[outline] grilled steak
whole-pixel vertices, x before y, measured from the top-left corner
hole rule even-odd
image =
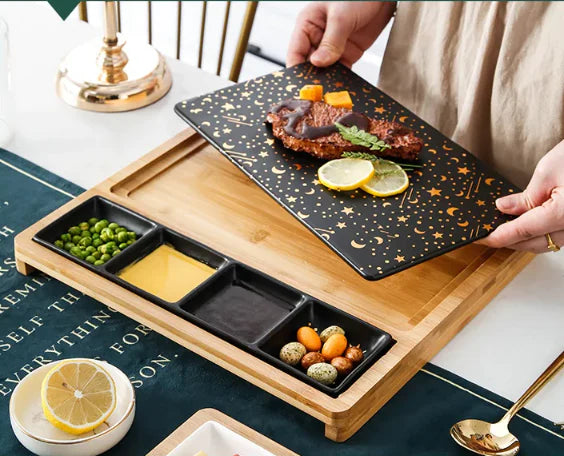
[[[373,119],[362,114],[353,112],[343,108],[337,108],[322,102],[313,102],[306,100],[286,100],[272,107],[267,116],[267,122],[271,123],[274,136],[282,141],[285,147],[297,151],[305,152],[322,159],[331,159],[340,158],[343,152],[348,151],[368,152],[378,156],[396,158],[410,161],[416,159],[423,142],[411,130],[399,123]],[[367,148],[353,144],[342,137],[333,125],[337,122],[349,126],[355,125],[386,142],[391,147],[381,151],[372,151]]]

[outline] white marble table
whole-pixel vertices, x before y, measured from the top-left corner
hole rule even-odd
[[[169,60],[174,82],[170,93],[163,99],[150,107],[128,113],[108,114],[85,112],[68,107],[55,96],[54,77],[58,63],[71,48],[100,33],[89,25],[75,20],[62,21],[46,2],[0,2],[0,14],[9,24],[12,53],[13,104],[11,121],[14,128],[14,136],[7,149],[81,186],[88,188],[101,181],[186,127],[172,111],[175,102],[225,86],[229,82],[174,60]],[[537,376],[564,348],[564,253],[540,255],[437,355],[432,362],[467,379],[506,397],[515,400]],[[551,420],[564,422],[564,371],[529,404],[530,409]]]

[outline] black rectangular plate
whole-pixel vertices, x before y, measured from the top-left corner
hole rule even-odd
[[[309,64],[301,64],[198,97],[177,103],[175,111],[264,190],[347,262],[365,279],[376,280],[482,238],[509,218],[495,209],[495,201],[498,197],[515,192],[519,189],[407,109],[342,65],[337,64],[325,69],[316,68]],[[286,149],[273,135],[270,127],[264,123],[270,106],[282,100],[297,96],[299,87],[312,83],[323,84],[325,91],[347,90],[351,92],[355,110],[371,117],[400,122],[413,130],[425,142],[418,161],[424,168],[410,174],[410,187],[403,194],[381,199],[367,194],[360,190],[352,192],[337,192],[327,189],[317,181],[317,170],[323,162],[308,155]]]
[[[281,369],[332,396],[336,397],[349,387],[363,372],[386,353],[395,342],[389,334],[355,317],[327,304],[310,298],[258,344],[261,356]],[[350,345],[358,345],[365,352],[363,360],[346,376],[338,379],[334,384],[329,386],[321,384],[306,375],[305,371],[299,366],[294,367],[282,362],[279,358],[280,349],[288,342],[296,341],[296,335],[299,328],[309,325],[319,332],[328,327],[335,325],[340,326],[344,331]]]
[[[390,335],[338,309],[321,302],[259,271],[234,260],[186,236],[171,230],[128,209],[99,196],[94,196],[62,216],[38,232],[33,239],[42,245],[171,312],[304,381],[332,397],[336,397],[352,384],[368,367],[385,353],[394,342]],[[339,325],[349,332],[350,342],[361,346],[367,352],[364,360],[346,378],[329,387],[310,378],[303,372],[284,363],[278,359],[279,350],[286,343],[295,341],[297,328],[310,322],[320,330],[331,325]],[[117,274],[125,267],[143,258],[160,245],[169,243],[183,253],[207,264],[218,271],[176,303],[170,303],[141,289],[119,278]],[[64,250],[55,246],[53,242],[70,227],[91,217],[106,218],[136,232],[139,236],[137,241],[105,264],[98,267],[74,257]],[[220,305],[225,297],[242,305],[237,309]],[[253,302],[256,297],[264,298],[263,302]],[[225,309],[223,316],[218,314]]]

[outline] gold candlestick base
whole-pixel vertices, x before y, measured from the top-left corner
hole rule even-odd
[[[82,109],[103,112],[116,112],[137,109],[155,102],[164,96],[171,87],[172,79],[163,56],[150,45],[142,43],[126,43],[121,36],[117,34],[117,39],[113,41],[104,40],[101,44],[99,38],[76,48],[67,55],[59,67],[56,82],[57,93],[69,105]]]

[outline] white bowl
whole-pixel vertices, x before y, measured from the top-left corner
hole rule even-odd
[[[273,454],[215,421],[208,421],[203,424],[173,450],[168,456],[184,456],[193,455],[200,451],[204,451],[207,455],[232,455],[237,454],[259,456],[274,456]]]
[[[90,360],[98,363],[113,377],[116,387],[117,407],[104,424],[90,432],[76,436],[65,432],[56,428],[48,422],[43,413],[40,395],[42,381],[47,373],[56,362],[42,366],[29,374],[17,385],[12,394],[9,407],[11,426],[17,438],[23,446],[33,453],[39,456],[96,456],[115,446],[126,434],[132,425],[135,413],[135,394],[133,386],[125,374],[114,366],[102,361]]]

